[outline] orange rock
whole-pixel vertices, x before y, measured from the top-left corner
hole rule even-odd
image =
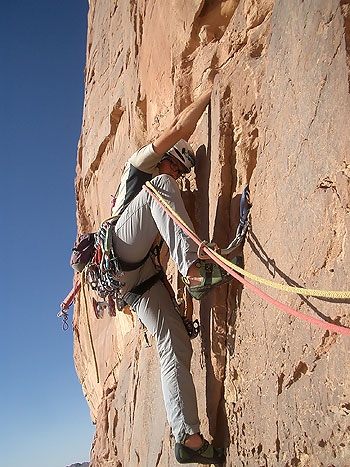
[[[109,214],[110,200],[118,184],[124,163],[134,150],[155,138],[171,119],[214,81],[211,104],[191,140],[199,155],[196,171],[184,184],[184,197],[200,238],[213,240],[223,247],[233,238],[238,222],[239,195],[249,181],[253,203],[252,226],[244,250],[246,269],[270,280],[314,288],[349,289],[350,250],[349,239],[349,149],[350,145],[349,52],[350,25],[348,4],[334,0],[275,2],[271,0],[183,1],[163,2],[159,0],[116,2],[90,0],[87,45],[85,96],[82,131],[79,141],[76,184],[78,232],[94,231]],[[335,336],[285,315],[234,283],[217,291],[193,311],[202,323],[202,338],[194,341],[193,371],[197,387],[203,435],[228,448],[227,466],[348,465],[350,440],[347,420],[350,408],[350,388],[348,360],[350,340],[344,336]],[[174,466],[173,445],[163,406],[156,346],[146,349],[137,319],[130,311],[96,320],[92,308],[88,309],[100,378],[97,384],[93,355],[87,328],[83,300],[74,307],[74,355],[77,372],[96,427],[90,466]],[[304,312],[350,326],[348,305],[271,291],[272,296]],[[176,271],[170,262],[168,267],[176,288]]]

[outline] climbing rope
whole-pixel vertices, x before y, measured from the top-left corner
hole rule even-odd
[[[293,292],[298,294],[336,298],[350,298],[350,292],[332,291],[317,290],[286,286],[276,287],[277,284],[254,275],[235,265],[223,257],[216,251],[206,246],[193,231],[185,223],[160,194],[150,182],[146,182],[144,188],[151,196],[164,210],[173,220],[176,224],[180,226],[199,247],[204,252],[227,272],[244,285],[270,303],[276,306],[282,310],[292,315],[319,327],[324,328],[332,332],[350,336],[350,328],[348,328],[330,323],[311,317],[291,308],[284,304],[278,301],[259,289],[244,278],[240,274],[263,283],[289,292]]]
[[[315,289],[308,289],[301,287],[290,286],[285,284],[280,284],[260,277],[247,271],[232,263],[226,260],[229,266],[237,272],[255,281],[276,289],[291,293],[293,293],[308,296],[332,298],[346,299],[350,298],[350,291],[331,291]],[[150,182],[146,182],[147,187],[149,187],[158,198],[169,210],[172,216],[175,216],[177,220],[181,223],[181,225],[186,227],[188,233],[197,243],[200,242],[199,247],[201,251],[207,242],[205,241],[201,241],[197,235],[187,226],[185,226],[184,222],[159,193]],[[225,261],[225,258],[221,258]]]

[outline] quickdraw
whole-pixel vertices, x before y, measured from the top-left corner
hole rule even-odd
[[[121,292],[121,288],[124,284],[121,280],[124,273],[121,268],[119,259],[115,254],[112,245],[112,234],[113,228],[118,218],[116,217],[104,221],[101,226],[96,235],[95,249],[95,254],[93,258],[86,266],[83,272],[86,282],[104,301],[95,303],[99,304],[94,306],[96,316],[101,318],[101,312],[97,310],[104,307],[108,308],[108,312],[112,315],[114,314],[114,305],[113,301],[115,300],[118,310],[121,311],[124,306],[123,298]]]
[[[244,241],[248,230],[250,226],[249,217],[250,210],[252,206],[250,201],[250,197],[249,184],[244,189],[241,196],[240,205],[240,217],[239,224],[236,231],[236,236],[232,241],[226,248],[220,249],[216,243],[210,243],[205,240],[200,243],[198,247],[197,254],[198,258],[203,259],[207,259],[210,257],[204,252],[204,248],[209,248],[214,251],[221,255],[226,256],[230,254],[241,245]]]
[[[252,204],[250,200],[249,184],[244,189],[241,196],[240,205],[240,219],[239,224],[237,228],[236,235],[232,242],[224,249],[219,249],[215,250],[219,254],[226,256],[233,252],[234,250],[244,242],[247,232],[250,226],[249,215]]]
[[[75,297],[80,290],[81,288],[81,282],[77,281],[72,289],[67,296],[62,302],[60,306],[60,310],[58,314],[57,313],[57,317],[62,318],[62,328],[65,332],[69,327],[68,322],[68,315],[67,311],[73,303]]]

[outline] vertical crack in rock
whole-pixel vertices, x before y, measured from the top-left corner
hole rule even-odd
[[[285,376],[284,372],[283,374],[282,372],[278,377],[278,390],[277,395],[280,395],[282,393],[283,389],[283,384]]]
[[[350,2],[346,0],[343,0],[340,2],[341,6],[341,12],[343,17],[344,25],[344,35],[346,54],[346,61],[348,72],[348,76],[349,94],[350,92]]]
[[[280,459],[280,457],[281,443],[279,437],[279,428],[278,421],[276,421],[276,459],[278,463]]]
[[[99,146],[97,152],[95,159],[91,163],[89,170],[84,180],[84,187],[86,191],[90,183],[92,177],[98,169],[99,167],[108,145],[112,140],[116,134],[119,123],[125,110],[121,103],[121,99],[119,99],[117,103],[114,105],[109,118],[110,129],[109,133],[103,140]]]

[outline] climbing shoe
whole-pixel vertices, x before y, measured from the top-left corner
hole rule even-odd
[[[204,464],[221,464],[225,462],[225,457],[224,450],[219,448],[215,448],[210,444],[200,435],[202,439],[202,446],[197,450],[186,447],[182,442],[175,444],[175,456],[177,461],[181,464],[195,463]]]
[[[190,285],[189,279],[183,276],[183,281],[186,285],[187,289],[192,297],[199,300],[213,288],[219,286],[232,280],[234,278],[229,274],[222,268],[215,263],[207,260],[199,260],[195,264],[199,269],[201,279],[201,283],[197,285]],[[242,265],[242,257],[235,257],[232,261],[233,264]]]

